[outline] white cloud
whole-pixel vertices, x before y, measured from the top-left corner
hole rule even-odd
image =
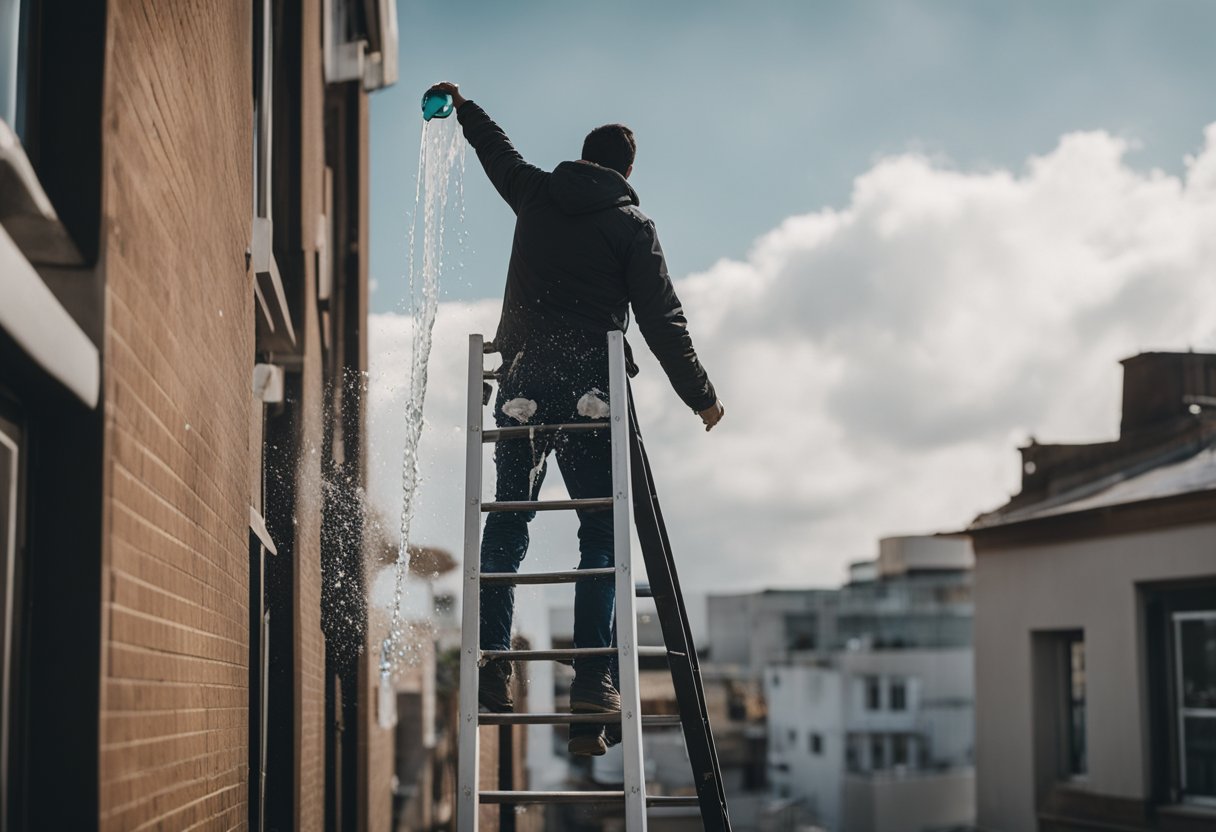
[[[708,436],[672,393],[656,363],[645,359],[635,389],[685,587],[701,591],[837,583],[847,561],[873,556],[879,535],[958,528],[1017,489],[1016,445],[1032,433],[1043,441],[1094,441],[1117,434],[1121,359],[1144,349],[1216,349],[1211,310],[1216,307],[1216,137],[1215,124],[1182,178],[1133,170],[1124,163],[1125,142],[1102,132],[1067,134],[1050,154],[1030,159],[1023,171],[958,172],[914,154],[884,158],[857,179],[850,205],[790,218],[758,241],[745,261],[726,261],[677,282],[698,348],[727,408],[726,420]],[[443,304],[436,329],[422,458],[425,483],[416,528],[418,540],[460,550],[465,334],[493,331],[499,302]],[[372,497],[385,505],[397,499],[400,446],[393,420],[408,365],[408,319],[382,314],[371,318]],[[534,543],[537,566],[574,563],[571,523],[542,518]]]

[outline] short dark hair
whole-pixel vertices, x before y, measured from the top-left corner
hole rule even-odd
[[[636,142],[633,132],[624,124],[609,124],[595,128],[585,138],[582,151],[582,159],[615,170],[624,176],[634,161],[636,153]]]

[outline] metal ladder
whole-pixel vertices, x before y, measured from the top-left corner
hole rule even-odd
[[[485,345],[481,335],[471,335],[469,342],[462,632],[460,665],[457,806],[457,832],[477,832],[480,804],[624,803],[627,832],[646,832],[648,807],[699,806],[707,832],[731,832],[717,756],[709,726],[699,668],[658,501],[630,395],[618,394],[629,389],[622,332],[609,332],[608,337],[610,407],[608,421],[482,429],[483,383],[494,375],[483,368]],[[482,791],[479,781],[479,726],[547,724],[603,723],[621,721],[624,781],[622,791]],[[615,575],[617,647],[552,650],[480,650],[480,590],[482,582],[514,585],[567,583],[610,574]],[[613,494],[599,499],[482,503],[482,444],[530,437],[539,431],[610,430]],[[611,507],[614,515],[614,568],[537,573],[482,573],[480,569],[481,514],[489,512],[564,510]],[[566,661],[582,656],[615,654],[619,662],[621,713],[609,714],[480,713],[478,699],[479,668],[487,661]],[[642,748],[642,727],[681,725],[698,792],[696,796],[646,795]],[[665,657],[670,667],[680,716],[641,715],[638,657]],[[636,597],[654,598],[666,646],[638,647],[636,625]],[[650,583],[638,586],[633,575],[630,529],[634,517]]]

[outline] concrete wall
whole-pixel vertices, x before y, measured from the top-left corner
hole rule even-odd
[[[768,705],[768,740],[769,773],[775,797],[804,798],[824,828],[833,832],[842,828],[842,779],[844,774],[847,735],[845,721],[846,680],[838,670],[793,666],[776,666],[765,670],[765,694]],[[817,755],[811,752],[810,736],[817,732],[822,738],[822,753]]]
[[[848,718],[850,727],[862,731],[905,730],[906,724],[928,736],[934,761],[962,766],[971,765],[974,739],[974,658],[970,649],[944,649],[940,650],[892,650],[847,652],[839,655],[840,666],[851,678]],[[885,711],[873,714],[864,709],[864,676],[883,676],[883,697],[889,696],[889,679],[896,677],[908,680],[908,709],[906,714]]]
[[[997,551],[978,551],[975,580],[976,730],[977,808],[979,826],[997,832],[1032,832],[1037,828],[1033,737],[1031,635],[1034,630],[1083,629],[1086,648],[1088,776],[1074,788],[1109,796],[1143,800],[1148,782],[1144,693],[1144,658],[1136,586],[1140,582],[1213,576],[1216,572],[1216,524],[1201,525],[1038,546],[1010,546]]]
[[[844,782],[845,816],[848,832],[918,832],[922,830],[969,827],[975,815],[974,772],[969,769],[944,772],[878,776],[846,776]]]
[[[740,665],[746,673],[758,677],[766,665],[786,661],[791,657],[787,637],[786,616],[798,614],[818,614],[831,593],[812,590],[769,591],[737,595],[712,595],[707,598],[708,620],[708,644],[711,663],[722,665]],[[834,636],[829,616],[819,615],[819,642],[821,650]]]
[[[205,820],[228,829],[243,826],[246,809],[249,530],[250,382],[254,343],[253,300],[245,260],[251,210],[250,15],[245,6],[214,2],[188,15],[163,3],[114,0],[108,4],[110,45],[105,82],[103,223],[108,324],[104,341],[105,507],[100,825],[102,829],[184,828]]]

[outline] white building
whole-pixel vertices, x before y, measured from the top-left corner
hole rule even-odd
[[[912,832],[968,824],[974,819],[973,726],[970,578],[971,552],[967,540],[945,537],[904,537],[882,540],[878,560],[851,567],[852,582],[839,590],[815,594],[821,632],[833,634],[809,651],[789,651],[785,660],[763,669],[763,687],[768,710],[768,770],[771,794],[779,805],[794,800],[828,832]],[[789,631],[778,634],[777,645],[789,640]]]

